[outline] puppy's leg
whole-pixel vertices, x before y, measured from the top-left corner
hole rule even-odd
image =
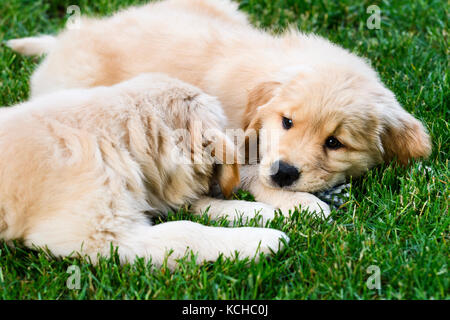
[[[32,232],[25,240],[26,245],[31,246],[46,247],[54,254],[58,256],[67,256],[75,253],[90,257],[93,263],[97,263],[99,255],[106,257],[110,255],[110,248],[111,244],[116,247],[121,263],[133,262],[137,257],[141,257],[157,266],[161,266],[166,258],[169,268],[174,269],[177,259],[181,258],[191,251],[197,255],[198,262],[207,261],[215,261],[221,253],[226,257],[233,258],[238,251],[240,258],[257,258],[259,253],[269,253],[281,249],[283,245],[280,239],[288,241],[288,237],[282,232],[274,229],[258,228],[222,228],[210,227],[188,221],[176,221],[153,226],[142,219],[143,215],[138,212],[133,218],[134,214],[126,214],[127,218],[122,217],[108,223],[111,227],[98,226],[96,232],[84,232],[91,229],[87,220],[70,221],[76,224],[59,230],[54,228],[59,224],[51,220],[45,221],[34,227]]]
[[[283,245],[280,239],[290,240],[283,232],[274,229],[258,228],[225,228],[211,227],[188,221],[175,221],[152,226],[142,226],[128,231],[118,243],[120,256],[130,260],[138,256],[150,258],[155,265],[161,265],[169,251],[171,253],[167,261],[171,270],[175,266],[176,260],[182,257],[191,250],[197,255],[197,261],[215,261],[221,253],[226,257],[234,258],[237,251],[240,258],[255,258],[261,253],[277,252]]]
[[[294,209],[299,207],[303,210],[308,210],[309,213],[318,218],[326,219],[330,215],[331,211],[327,204],[311,194],[303,192],[294,192],[277,189],[268,188],[260,183],[256,183],[250,187],[249,190],[254,196],[256,200],[264,201],[266,203],[282,211],[283,215],[288,215],[290,210],[294,211]]]
[[[29,229],[24,237],[25,244],[30,247],[47,247],[54,255],[63,257],[75,254],[89,257],[93,263],[97,262],[99,256],[108,257],[111,253],[111,244],[117,248],[117,252],[122,263],[134,261],[136,257],[141,257],[160,267],[170,252],[167,262],[170,268],[174,267],[177,259],[181,258],[191,250],[197,255],[198,261],[215,261],[221,253],[226,257],[233,258],[238,251],[240,258],[253,258],[259,253],[268,253],[279,250],[282,246],[280,239],[288,239],[284,233],[275,229],[257,228],[220,228],[210,227],[188,221],[175,221],[152,226],[144,214],[135,210],[111,211],[101,215],[95,211],[83,211],[76,213],[65,209],[46,214],[45,219],[37,217],[31,221]],[[114,203],[111,199],[112,207],[119,207],[121,202]],[[76,211],[83,208],[78,204]],[[73,201],[74,207],[79,202]]]
[[[294,210],[295,208],[300,206],[302,210],[307,210],[316,217],[324,219],[328,217],[331,211],[328,205],[312,194],[304,192],[293,192],[280,189],[271,188],[267,187],[260,182],[258,178],[258,168],[254,165],[241,166],[241,179],[242,183],[241,187],[251,192],[257,201],[261,201],[281,210],[283,214],[287,216],[289,214],[289,210]]]
[[[260,202],[253,202],[241,200],[224,200],[207,197],[203,197],[194,203],[192,209],[195,214],[201,214],[207,211],[209,217],[215,220],[224,217],[231,222],[237,221],[242,218],[242,221],[245,222],[256,217],[260,225],[264,226],[265,222],[274,218],[275,212],[276,209],[270,205]]]

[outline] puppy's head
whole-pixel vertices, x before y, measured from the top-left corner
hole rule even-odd
[[[237,159],[238,154],[236,145],[233,142],[225,133],[225,128],[226,119],[221,105],[216,98],[203,94],[198,94],[188,99],[189,108],[185,109],[180,108],[182,112],[176,113],[172,112],[171,117],[176,123],[173,125],[178,128],[176,136],[181,144],[177,144],[184,150],[184,154],[190,154],[189,163],[193,164],[197,177],[208,176],[212,182],[217,182],[226,198],[230,197],[234,188],[240,183],[239,165]]]
[[[431,150],[430,139],[423,125],[400,106],[392,92],[385,88],[374,71],[364,64],[353,68],[335,64],[308,69],[296,70],[283,80],[261,83],[249,93],[249,99],[246,114],[246,132],[248,136],[258,135],[260,166],[259,179],[267,186],[295,191],[314,192],[327,189],[344,181],[349,176],[358,176],[379,163],[396,158],[400,162],[406,165],[411,158],[427,157]]]
[[[183,170],[196,181],[191,184],[193,190],[196,185],[201,185],[204,190],[213,183],[217,182],[221,188],[223,193],[227,198],[231,195],[232,191],[240,182],[239,169],[237,158],[237,147],[225,133],[226,118],[221,104],[217,98],[204,93],[198,88],[165,75],[154,73],[140,76],[147,90],[143,90],[138,83],[133,83],[132,89],[137,90],[139,95],[144,92],[141,105],[145,106],[149,105],[152,112],[148,114],[148,128],[159,127],[160,132],[166,133],[158,136],[158,140],[153,136],[151,137],[154,144],[158,145],[158,153],[167,152],[174,163],[188,166]],[[170,149],[160,147],[165,139],[167,135],[172,143]],[[155,86],[150,100],[148,97],[148,83]],[[155,118],[160,119],[159,124],[153,123]],[[162,132],[162,128],[168,129]]]

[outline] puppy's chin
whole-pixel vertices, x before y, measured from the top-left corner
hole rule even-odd
[[[265,186],[272,189],[277,189],[286,191],[297,192],[303,192],[312,193],[326,190],[330,188],[331,188],[331,186],[325,183],[321,184],[317,184],[311,185],[305,184],[300,181],[297,182],[292,184],[293,185],[285,186],[281,187],[274,182],[271,178],[270,176],[264,175],[260,175],[259,178],[260,182]]]
[[[265,186],[272,189],[276,189],[294,192],[302,192],[313,193],[325,191],[330,189],[338,185],[346,182],[345,173],[333,175],[329,180],[317,179],[313,179],[316,181],[308,181],[308,179],[302,179],[302,177],[297,181],[291,185],[281,187],[274,182],[271,177],[270,174],[266,173],[260,172],[258,177],[260,182]]]
[[[292,186],[287,187],[289,186],[282,187],[278,186],[272,179],[270,175],[262,174],[260,173],[258,177],[260,182],[266,187],[268,188],[275,189],[290,191],[295,191],[288,189]]]

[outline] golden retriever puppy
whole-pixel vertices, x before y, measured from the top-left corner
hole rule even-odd
[[[154,71],[163,72],[197,86],[207,93],[218,97],[224,107],[229,129],[246,130],[248,137],[257,137],[256,141],[265,145],[253,162],[241,169],[242,187],[253,193],[256,199],[281,210],[285,213],[297,206],[328,216],[329,207],[310,193],[322,191],[342,182],[350,176],[358,176],[377,164],[396,158],[404,164],[413,158],[427,157],[431,150],[430,139],[423,125],[399,105],[393,93],[384,86],[377,74],[365,60],[320,37],[291,30],[282,35],[275,36],[251,26],[243,13],[237,11],[236,4],[226,0],[167,0],[125,10],[104,19],[82,18],[79,27],[65,30],[55,37],[49,36],[12,40],[7,44],[15,50],[27,54],[48,54],[31,79],[32,96],[71,87],[87,87],[116,83],[142,72]],[[224,204],[210,199],[208,203],[213,206]]]
[[[216,259],[221,253],[228,257],[234,256],[236,251],[243,257],[254,257],[259,251],[266,253],[279,250],[279,239],[288,237],[278,230],[259,228],[214,228],[187,221],[168,222],[153,226],[149,218],[197,201],[207,192],[212,180],[216,177],[224,192],[228,194],[238,179],[237,163],[223,164],[224,151],[233,153],[234,145],[222,132],[225,122],[225,117],[219,102],[192,86],[159,74],[145,74],[111,87],[67,90],[39,97],[29,102],[8,109],[0,115],[0,239],[10,240],[20,239],[28,246],[46,247],[56,256],[66,256],[76,252],[89,257],[96,262],[99,255],[109,256],[111,243],[117,247],[121,261],[131,261],[137,256],[150,260],[157,266],[162,264],[169,250],[173,251],[168,260],[168,266],[174,267],[176,258],[183,257],[189,249],[197,254],[199,261]]]

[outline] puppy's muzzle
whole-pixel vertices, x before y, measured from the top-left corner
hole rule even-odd
[[[272,173],[271,178],[274,183],[281,187],[289,186],[299,179],[300,175],[299,170],[295,167],[283,161],[277,161],[272,164],[271,169]]]

